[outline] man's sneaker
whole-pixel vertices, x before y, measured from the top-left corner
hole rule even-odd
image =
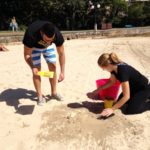
[[[54,99],[58,101],[62,101],[62,97],[58,94],[54,95],[51,95],[50,99]]]
[[[44,98],[42,97],[44,96],[39,96],[38,99],[38,103],[37,103],[39,106],[43,106],[46,102]]]

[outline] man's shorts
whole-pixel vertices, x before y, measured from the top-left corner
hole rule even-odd
[[[47,63],[51,63],[55,64],[56,62],[56,46],[53,44],[51,45],[45,49],[42,49],[34,48],[32,52],[32,57],[33,65],[36,67],[41,66],[41,54],[42,54]]]

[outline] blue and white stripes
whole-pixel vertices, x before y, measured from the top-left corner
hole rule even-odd
[[[40,66],[41,64],[41,54],[43,54],[43,56],[45,59],[47,63],[56,63],[56,48],[54,44],[51,45],[45,49],[42,49],[34,48],[32,52],[32,57],[33,65],[36,66]]]

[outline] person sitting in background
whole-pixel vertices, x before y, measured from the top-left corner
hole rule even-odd
[[[100,68],[109,72],[110,72],[111,76],[110,77],[110,81],[106,84],[87,94],[88,97],[93,97],[97,95],[98,95],[99,91],[107,88],[114,84],[117,80],[119,80],[121,84],[122,92],[119,97],[117,101],[112,107],[113,108],[108,108],[104,109],[100,115],[104,117],[108,117],[113,114],[116,109],[120,108],[124,114],[136,114],[141,113],[147,110],[150,110],[150,84],[147,78],[134,68],[126,63],[120,60],[116,54],[114,53],[105,53],[100,56],[98,60],[98,64]]]
[[[18,31],[18,23],[16,22],[16,18],[14,16],[11,20],[10,26],[13,32],[14,31]]]
[[[0,46],[0,51],[8,51],[8,50],[5,46],[1,45]]]

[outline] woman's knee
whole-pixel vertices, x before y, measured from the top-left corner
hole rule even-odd
[[[142,113],[147,110],[149,110],[149,105],[148,107],[147,103],[142,103],[141,105],[137,105],[139,104],[132,106],[134,105],[130,106],[132,105],[129,105],[126,111],[126,114],[138,114]]]

